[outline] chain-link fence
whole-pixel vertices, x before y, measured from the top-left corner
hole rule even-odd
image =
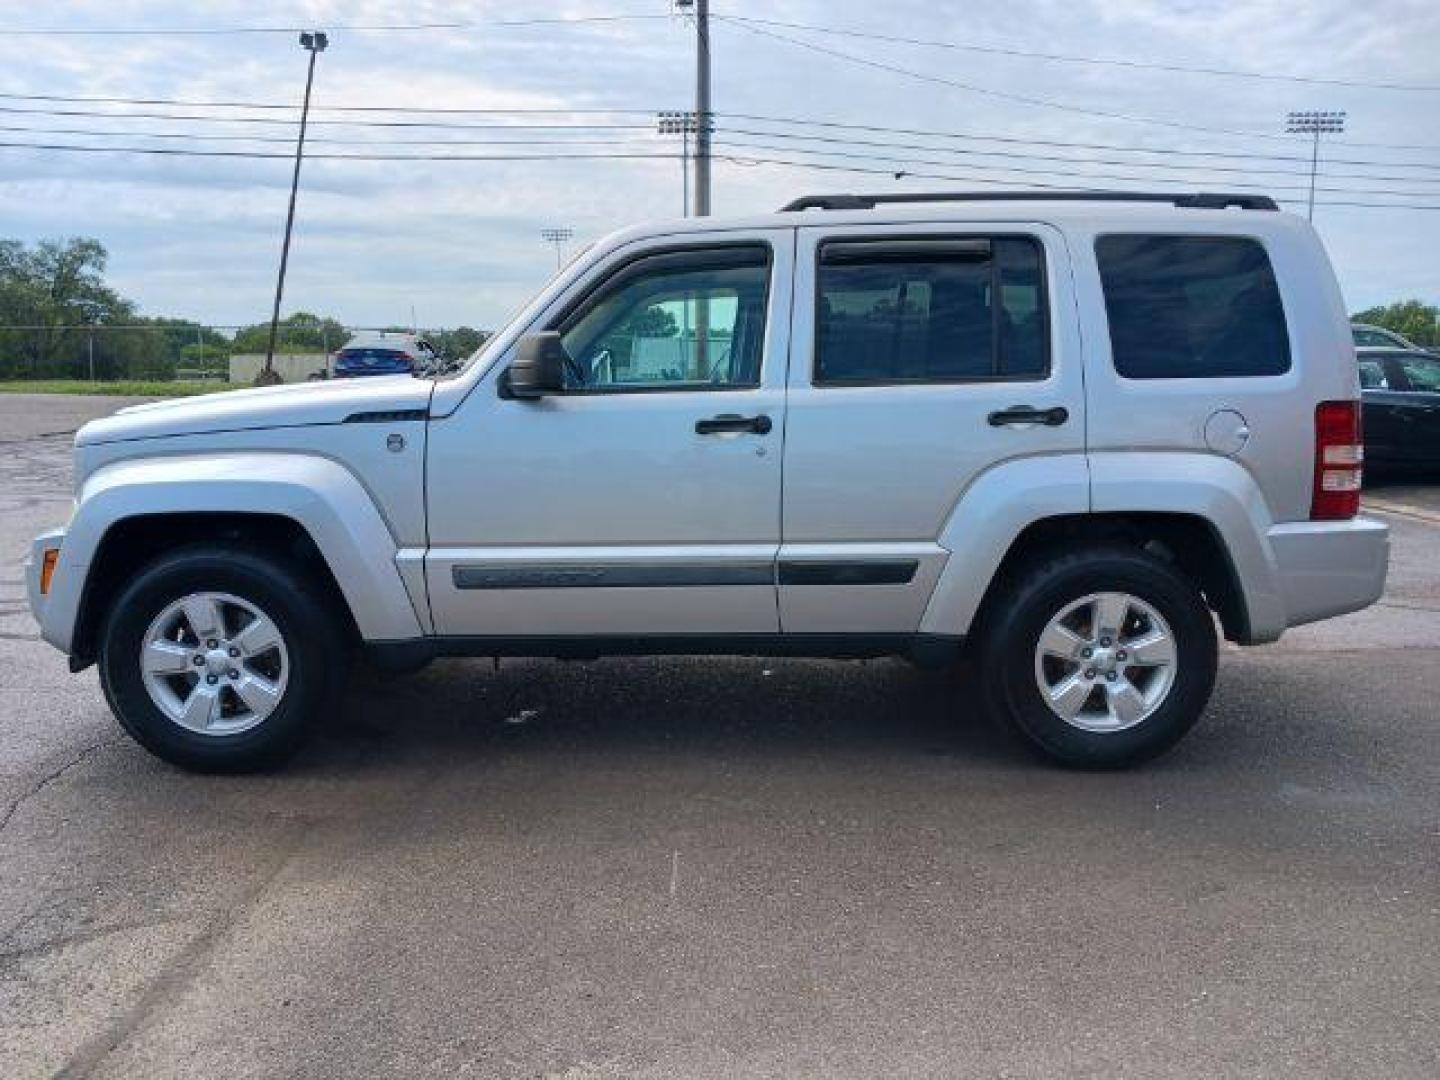
[[[251,382],[264,362],[269,337],[269,325],[229,326],[158,322],[117,324],[0,325],[0,381],[134,381],[163,382],[178,381]],[[275,369],[286,382],[332,375],[335,353],[356,335],[397,334],[412,335],[429,344],[437,359],[462,359],[475,350],[487,334],[468,327],[411,330],[407,328],[346,326],[333,320],[318,320],[310,324],[282,323],[275,351]]]

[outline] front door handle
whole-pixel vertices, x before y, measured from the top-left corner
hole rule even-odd
[[[988,414],[988,421],[991,426],[1030,424],[1040,424],[1053,427],[1063,425],[1069,418],[1068,410],[1062,406],[1048,409],[1038,409],[1027,406],[1016,406]]]
[[[735,414],[723,414],[710,418],[698,420],[695,425],[696,434],[749,433],[763,435],[767,434],[773,429],[772,421],[768,415],[760,415],[752,417],[746,417]]]

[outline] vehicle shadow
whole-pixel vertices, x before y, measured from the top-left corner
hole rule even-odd
[[[497,752],[614,752],[681,753],[692,750],[724,755],[855,751],[917,757],[953,755],[1004,767],[1033,767],[1033,758],[980,713],[972,681],[960,673],[920,670],[898,660],[853,661],[674,657],[609,659],[589,662],[506,660],[497,667],[489,660],[440,661],[417,675],[386,680],[360,675],[351,684],[339,717],[297,765],[311,768],[356,767],[404,756],[483,756]]]

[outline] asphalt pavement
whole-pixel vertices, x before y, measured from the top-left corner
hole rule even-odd
[[[1436,1077],[1440,1060],[1440,528],[1413,514],[1390,514],[1396,554],[1386,600],[1367,612],[1291,632],[1277,647],[1224,651],[1217,695],[1204,721],[1172,755],[1138,772],[1089,776],[1042,767],[975,715],[967,686],[898,663],[730,659],[441,662],[413,679],[357,686],[332,728],[287,771],[255,778],[193,777],[156,762],[123,736],[104,707],[93,670],[72,677],[25,612],[19,562],[27,538],[69,513],[68,437],[43,433],[115,404],[63,402],[69,420],[0,395],[0,430],[32,432],[0,451],[0,1077],[552,1077],[567,1080],[752,1077]]]

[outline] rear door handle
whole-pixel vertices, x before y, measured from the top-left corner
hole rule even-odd
[[[698,420],[695,425],[696,434],[749,433],[763,435],[770,433],[773,426],[770,417],[764,414],[752,417],[746,417],[735,414],[723,414],[710,418]]]
[[[1038,409],[1027,406],[1016,406],[989,413],[988,421],[991,426],[997,426],[1028,424],[1040,424],[1053,427],[1063,425],[1069,418],[1068,410],[1063,407],[1055,407],[1048,409]]]

